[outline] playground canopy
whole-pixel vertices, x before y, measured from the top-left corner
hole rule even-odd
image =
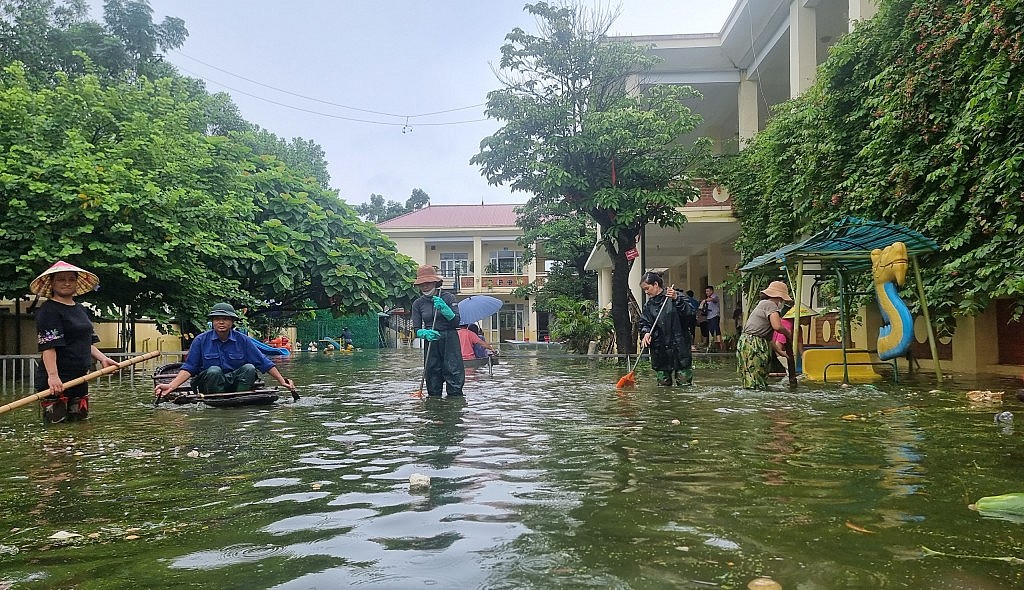
[[[848,290],[849,274],[872,270],[871,250],[883,249],[895,242],[904,242],[912,269],[925,322],[937,378],[941,380],[937,351],[920,276],[918,257],[938,250],[938,243],[920,233],[900,225],[848,216],[808,238],[756,257],[739,269],[742,273],[777,276],[784,273],[793,279],[791,274],[795,269],[795,293],[799,296],[802,292],[802,279],[804,275],[821,275],[834,273],[839,280],[841,323],[849,334],[849,319],[846,307],[848,297],[860,294]],[[844,337],[843,342],[844,374],[847,349]],[[751,297],[757,292],[751,284]]]
[[[740,268],[740,272],[777,272],[780,267],[790,262],[819,263],[821,268],[816,273],[834,268],[852,271],[871,269],[870,253],[873,249],[886,247],[897,241],[905,242],[910,257],[938,250],[938,244],[918,232],[899,225],[883,222],[866,220],[848,216],[822,231],[800,242],[793,243],[774,251],[758,256]]]

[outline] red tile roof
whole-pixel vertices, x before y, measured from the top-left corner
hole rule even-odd
[[[379,228],[388,229],[437,228],[498,227],[516,226],[515,209],[522,204],[490,204],[488,205],[429,205],[423,208],[377,224]]]

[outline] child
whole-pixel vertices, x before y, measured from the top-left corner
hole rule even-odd
[[[420,289],[421,295],[412,304],[412,327],[418,337],[427,341],[424,353],[424,378],[428,396],[440,397],[444,387],[449,396],[462,396],[465,379],[465,372],[458,333],[459,319],[457,304],[453,295],[449,293],[441,293],[439,289],[443,282],[433,266],[425,265],[418,268],[417,277],[413,284]]]
[[[673,376],[678,385],[692,385],[693,380],[690,325],[693,320],[693,310],[685,297],[680,297],[678,292],[672,287],[665,289],[661,275],[653,272],[647,272],[642,277],[641,286],[648,298],[643,308],[639,321],[639,328],[642,335],[641,347],[649,347],[652,367],[658,373],[658,384],[669,386],[673,384]]]

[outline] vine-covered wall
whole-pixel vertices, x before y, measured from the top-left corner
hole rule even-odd
[[[849,215],[903,224],[938,241],[941,251],[922,260],[927,296],[941,333],[952,333],[956,315],[976,315],[997,298],[1012,298],[1017,318],[1024,309],[1024,28],[1024,0],[881,0],[879,13],[833,47],[827,61],[819,68],[817,84],[801,97],[778,106],[768,124],[739,155],[725,163],[724,182],[730,187],[743,228],[735,246],[745,261]]]

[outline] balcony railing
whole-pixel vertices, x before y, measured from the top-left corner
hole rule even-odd
[[[439,271],[439,275],[446,279],[444,289],[452,289],[456,287],[458,292],[468,291],[483,292],[496,290],[502,292],[509,292],[514,289],[529,284],[530,280],[527,274],[483,274],[478,281],[472,274],[464,274],[459,271]],[[546,281],[546,273],[538,273],[535,281],[538,286],[542,286]]]

